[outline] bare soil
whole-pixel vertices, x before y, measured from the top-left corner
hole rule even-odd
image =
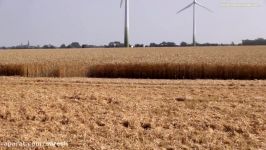
[[[79,149],[83,150],[92,149],[165,149],[169,150],[176,149],[266,149],[266,81],[258,80],[253,81],[189,80],[144,80],[110,79],[64,78],[60,79],[52,78],[34,78],[0,77],[0,149],[11,149],[3,144],[7,142],[47,142],[51,141],[62,142],[67,142],[68,146],[48,147],[10,147],[12,149]]]

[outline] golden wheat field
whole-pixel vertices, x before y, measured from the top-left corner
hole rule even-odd
[[[240,47],[208,47],[186,48],[154,48],[114,49],[67,49],[45,50],[6,50],[0,51],[0,75],[12,76],[15,75],[30,77],[96,77],[119,78],[139,78],[162,79],[266,79],[266,46],[252,46]]]
[[[8,149],[5,142],[49,142],[54,141],[67,143],[67,145],[54,147],[22,147],[11,145],[11,149],[61,149],[68,150],[118,149],[122,150],[129,149],[159,149],[175,150],[184,149],[215,149],[219,150],[252,149],[266,149],[266,103],[266,81],[200,80],[140,80],[118,79],[58,78],[36,78],[0,77],[0,140],[1,144],[0,149]]]
[[[41,64],[58,64],[62,65],[67,64],[86,64],[90,65],[97,64],[110,64],[125,63],[123,64],[132,63],[167,63],[186,64],[184,63],[193,64],[222,64],[261,64],[266,65],[266,46],[243,46],[227,47],[200,47],[164,48],[139,48],[129,49],[119,48],[115,48],[81,49],[64,49],[42,50],[4,50],[0,51],[0,64],[30,64],[34,63]]]

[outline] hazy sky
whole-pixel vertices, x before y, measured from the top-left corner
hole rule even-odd
[[[112,41],[123,41],[124,19],[124,9],[120,9],[120,0],[0,0],[0,46],[9,46],[27,42],[29,39],[32,45],[54,44],[58,46],[64,43],[68,44],[73,41],[77,41],[81,43],[102,45]],[[261,37],[266,38],[266,0],[197,0],[214,11],[214,13],[210,13],[203,9],[197,7],[197,42],[217,42],[222,43],[239,42],[243,39],[251,39]],[[192,9],[187,10],[176,16],[176,12],[189,4],[193,0],[130,0],[130,38],[131,44],[169,41],[176,42],[178,45],[181,41],[192,42]],[[235,5],[238,3],[252,3],[256,5],[251,7],[240,7]],[[223,2],[231,3],[231,6],[222,6]]]

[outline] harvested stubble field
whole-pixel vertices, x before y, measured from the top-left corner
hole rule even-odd
[[[50,141],[67,142],[69,146],[55,148],[47,147],[39,147],[35,149],[69,149],[74,150],[103,149],[169,149],[233,149],[266,149],[266,91],[266,81],[237,81],[229,80],[225,81],[219,80],[139,80],[117,79],[60,78],[32,78],[10,77],[0,77],[0,142],[16,142],[21,141],[28,142],[37,141],[41,142]],[[10,149],[24,149],[21,147],[13,147]],[[8,149],[3,145],[0,149]]]
[[[208,47],[186,48],[148,48],[120,49],[86,49],[30,50],[6,50],[0,51],[0,75],[10,76],[15,75],[30,77],[97,77],[120,78],[141,78],[164,79],[266,79],[266,46],[251,46],[243,47]]]
[[[91,149],[177,149],[266,149],[266,91],[266,81],[262,80],[243,81],[235,80],[148,80],[73,78],[35,78],[13,77],[0,77],[0,149],[80,149],[84,150]],[[6,50],[0,51],[0,76],[54,77],[116,77],[177,79],[181,78],[240,79],[266,79],[266,47],[259,46],[257,47],[222,47],[190,48],[156,48],[134,49],[77,49],[55,50]],[[6,142],[67,142],[68,146],[54,148],[50,147],[6,147]]]

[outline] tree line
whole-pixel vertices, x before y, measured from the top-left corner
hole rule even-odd
[[[110,42],[109,44],[100,46],[94,45],[85,44],[81,44],[78,42],[73,42],[67,45],[66,44],[62,44],[62,45],[58,47],[51,44],[49,44],[41,46],[32,46],[28,44],[26,45],[20,44],[22,45],[7,47],[0,47],[0,49],[56,49],[79,48],[120,48],[124,47],[124,44],[118,41],[114,41],[116,42]],[[242,43],[236,44],[233,42],[229,44],[209,43],[197,43],[197,46],[233,46],[242,45],[246,46],[247,45],[266,45],[266,39],[260,38],[253,40],[242,40]],[[150,43],[149,45],[141,44],[129,45],[132,47],[188,47],[193,46],[192,44],[184,42],[181,42],[179,45],[174,42],[169,42],[163,41],[165,42],[157,43]]]
[[[253,40],[244,40],[242,41],[242,45],[266,45],[266,39],[260,38]]]

